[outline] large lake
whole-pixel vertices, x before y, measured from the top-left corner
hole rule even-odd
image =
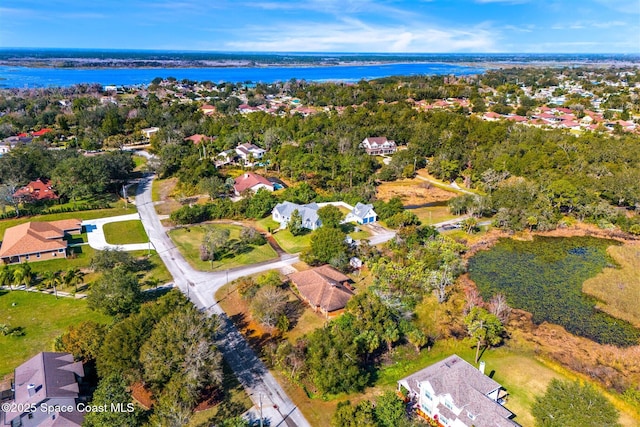
[[[98,83],[104,85],[131,85],[148,84],[156,77],[174,77],[179,80],[186,79],[197,81],[227,82],[260,82],[269,83],[289,80],[293,78],[319,82],[326,81],[336,81],[353,82],[397,75],[467,75],[483,73],[484,69],[480,68],[440,63],[395,63],[389,64],[346,66],[286,67],[249,68],[245,67],[211,68],[128,68],[110,69],[37,68],[0,66],[0,88],[32,88],[57,86],[64,87],[82,83]]]

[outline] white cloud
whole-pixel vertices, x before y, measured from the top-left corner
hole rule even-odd
[[[294,25],[280,26],[276,28],[257,26],[241,29],[245,39],[226,42],[225,47],[230,50],[257,51],[317,51],[398,52],[439,52],[478,51],[487,52],[496,51],[495,38],[489,30],[480,27],[461,29],[445,29],[424,27],[382,26],[372,27],[361,21],[353,19],[347,19],[334,24],[300,23]]]
[[[596,0],[596,2],[614,10],[625,13],[636,14],[640,14],[640,0]]]
[[[557,30],[580,30],[592,28],[605,29],[617,27],[624,27],[628,25],[626,22],[617,20],[615,21],[607,21],[603,22],[597,21],[577,21],[572,23],[558,24],[551,27],[552,29]]]

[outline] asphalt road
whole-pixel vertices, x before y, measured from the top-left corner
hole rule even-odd
[[[151,198],[151,184],[153,177],[149,176],[141,180],[137,188],[136,203],[143,224],[153,246],[173,277],[175,285],[199,308],[210,314],[217,314],[223,320],[218,342],[219,347],[230,366],[252,400],[255,406],[250,412],[258,417],[261,411],[265,419],[269,419],[271,426],[305,427],[310,425],[303,415],[286,394],[226,315],[215,299],[215,292],[228,282],[241,277],[288,266],[298,262],[299,258],[294,255],[284,254],[278,260],[265,262],[219,272],[204,272],[193,269],[174,245],[160,221]],[[374,234],[369,240],[372,245],[381,244],[393,238],[396,232],[373,224],[372,229]],[[460,223],[464,218],[433,224],[439,229],[442,225]]]
[[[223,320],[218,342],[219,347],[225,359],[229,364],[255,405],[254,414],[262,413],[264,418],[269,420],[271,426],[310,427],[308,422],[260,360],[214,299],[215,292],[226,283],[240,277],[290,265],[298,261],[296,256],[287,255],[276,261],[258,264],[222,272],[202,272],[193,269],[179,252],[166,233],[155,210],[151,197],[151,187],[152,177],[147,177],[140,182],[137,189],[136,202],[140,217],[151,242],[174,279],[174,284],[199,308],[210,314],[217,314]]]

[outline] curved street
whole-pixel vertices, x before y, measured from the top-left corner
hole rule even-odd
[[[290,265],[298,261],[298,256],[284,255],[275,261],[233,269],[223,272],[204,272],[193,269],[180,253],[168,236],[155,210],[151,195],[152,176],[147,176],[138,184],[136,202],[142,222],[152,244],[174,279],[174,283],[197,307],[210,313],[219,315],[222,320],[222,325],[218,345],[224,356],[255,405],[253,413],[258,414],[262,411],[264,418],[269,420],[271,426],[306,427],[310,425],[303,415],[254,352],[217,303],[214,296],[215,292],[226,283],[240,277]]]
[[[136,203],[141,219],[150,241],[174,279],[174,284],[199,308],[211,314],[219,315],[222,320],[222,325],[218,344],[224,356],[255,405],[251,413],[259,414],[261,405],[264,418],[270,420],[272,426],[311,426],[254,352],[215,300],[215,292],[229,282],[244,276],[289,266],[299,261],[299,256],[282,253],[278,260],[245,266],[218,272],[210,272],[198,271],[191,267],[168,236],[165,228],[162,224],[151,199],[151,186],[154,176],[146,176],[137,186]],[[396,232],[379,226],[372,225],[373,236],[368,241],[373,245],[380,244],[392,239]],[[436,228],[463,221],[465,217],[434,224]]]

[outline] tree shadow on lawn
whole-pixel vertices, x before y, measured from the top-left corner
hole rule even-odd
[[[233,323],[246,339],[250,347],[259,354],[273,338],[271,334],[259,331],[251,327],[251,321],[248,320],[248,316],[244,313],[238,313],[229,317]]]
[[[304,303],[297,299],[295,301],[291,301],[287,302],[285,310],[288,319],[290,323],[289,330],[295,328],[304,312],[306,307]]]

